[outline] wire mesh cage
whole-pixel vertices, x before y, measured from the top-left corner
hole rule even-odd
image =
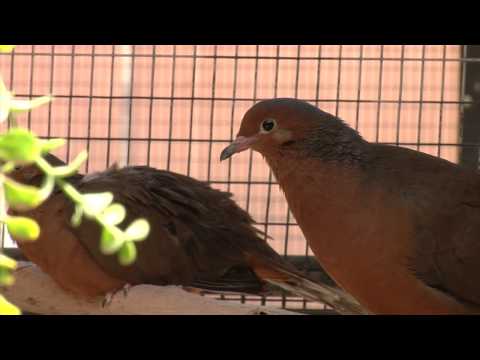
[[[279,97],[293,97],[302,99],[339,116],[356,129],[368,140],[408,147],[477,168],[480,137],[476,117],[476,93],[480,92],[477,77],[480,52],[477,46],[435,45],[327,45],[267,46],[113,45],[19,45],[12,54],[0,54],[0,71],[7,86],[23,97],[39,96],[49,93],[55,95],[55,101],[19,118],[19,123],[32,129],[41,137],[64,137],[69,144],[55,154],[68,161],[84,148],[91,154],[81,171],[90,172],[101,170],[115,162],[121,165],[144,164],[185,174],[211,183],[213,187],[232,192],[237,203],[251,214],[260,228],[270,235],[269,243],[278,252],[296,261],[299,267],[315,267],[308,247],[272,174],[259,154],[244,151],[233,163],[219,163],[219,153],[234,138],[243,113],[258,100]],[[233,297],[229,299],[293,308],[313,309],[318,305],[285,296],[268,298]],[[2,246],[15,246],[7,237],[2,242]]]

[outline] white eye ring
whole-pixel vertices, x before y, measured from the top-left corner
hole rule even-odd
[[[268,133],[272,131],[277,127],[277,123],[275,119],[269,118],[266,119],[261,122],[260,127],[260,133]]]

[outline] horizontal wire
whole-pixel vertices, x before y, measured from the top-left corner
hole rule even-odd
[[[323,60],[340,61],[357,61],[361,59],[364,61],[393,61],[416,62],[428,61],[435,62],[480,62],[479,58],[438,58],[406,57],[402,59],[399,57],[366,57],[344,56],[340,57],[336,56],[322,56],[321,58],[313,56],[302,56],[299,58],[295,56],[271,56],[261,55],[257,56],[251,55],[202,55],[176,54],[175,58],[204,59],[229,59],[233,60],[237,59],[242,60],[274,60],[309,61],[315,61],[319,59]],[[36,56],[45,56],[78,57],[92,57],[91,53],[74,53],[76,54],[57,52],[59,53],[43,52],[15,52],[15,56],[32,56],[33,53]],[[140,54],[114,54],[115,57],[123,58],[127,57],[162,58],[173,58],[173,53],[171,54]],[[97,53],[93,57],[102,57],[111,58],[111,52]],[[8,57],[12,54],[0,53],[0,56]]]
[[[146,142],[150,141],[163,142],[182,142],[219,143],[223,143],[227,144],[231,142],[231,139],[201,139],[179,138],[157,138],[153,137],[149,138],[125,137],[91,137],[69,136],[64,136],[60,135],[52,135],[52,137],[57,136],[62,136],[65,140],[84,141],[127,141]],[[386,145],[413,146],[445,146],[468,147],[476,147],[480,146],[480,143],[449,143],[427,142],[378,142],[371,142],[374,143]],[[39,138],[44,139],[48,139],[48,137],[39,135]]]
[[[131,95],[133,96],[104,95],[72,94],[74,95],[64,94],[53,94],[54,98],[81,99],[94,99],[117,100],[124,100],[128,99],[139,100],[159,100],[170,101],[174,100],[185,101],[236,101],[253,102],[262,101],[272,99],[259,97],[257,98],[246,98],[236,97],[235,99],[227,97],[210,97],[168,96],[145,96]],[[380,100],[372,99],[344,99],[328,98],[322,99],[302,98],[301,100],[309,102],[328,102],[351,103],[369,103],[376,104],[381,103],[394,104],[398,104],[398,99],[384,99]],[[474,101],[462,100],[420,100],[402,100],[402,104],[449,104],[456,105],[463,104],[467,105],[476,103]],[[18,93],[16,97],[37,97],[45,95],[43,94],[24,94]]]

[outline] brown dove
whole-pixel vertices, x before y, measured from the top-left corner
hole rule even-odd
[[[244,116],[236,140],[221,153],[222,160],[249,148],[263,155],[283,190],[288,204],[317,260],[336,283],[355,298],[370,312],[376,314],[463,314],[480,313],[480,177],[478,173],[442,159],[409,149],[368,142],[342,120],[306,102],[294,99],[274,99],[256,103]]]
[[[337,288],[314,282],[303,275],[273,250],[254,226],[252,218],[231,199],[231,194],[213,189],[207,184],[186,176],[145,166],[133,166],[121,168],[114,167],[105,171],[86,175],[74,175],[67,180],[83,193],[112,192],[116,201],[126,206],[127,216],[120,228],[137,218],[147,218],[151,227],[150,235],[143,241],[137,243],[137,260],[130,266],[121,266],[115,255],[104,255],[100,250],[100,227],[93,221],[84,218],[79,228],[71,226],[71,218],[74,208],[73,204],[60,190],[56,190],[40,207],[21,214],[34,218],[41,227],[40,238],[34,242],[18,242],[19,246],[27,257],[55,280],[61,287],[78,295],[87,297],[113,294],[126,286],[135,284],[178,285],[215,292],[242,293],[266,296],[273,285],[310,300],[325,302],[341,313],[354,314],[365,312],[349,295]],[[11,177],[23,183],[39,185],[43,177],[35,165],[16,169]],[[53,165],[63,165],[62,161],[51,155],[47,155],[47,160]]]

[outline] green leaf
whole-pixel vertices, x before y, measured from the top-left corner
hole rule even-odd
[[[3,122],[8,119],[10,111],[10,103],[13,96],[11,92],[9,92],[5,85],[1,76],[0,77],[0,122]]]
[[[0,52],[3,53],[8,53],[12,52],[16,45],[0,45]]]
[[[52,167],[45,159],[41,158],[37,158],[36,162],[39,167],[46,172],[56,177],[61,178],[68,177],[76,173],[83,163],[88,157],[88,152],[84,150],[78,154],[76,158],[69,164],[64,166]]]
[[[52,101],[53,97],[49,95],[38,97],[34,99],[30,100],[19,100],[15,98],[13,92],[8,91],[2,79],[0,77],[0,122],[3,122],[8,119],[11,114],[23,112],[28,111],[43,105]]]
[[[0,79],[0,122],[3,122],[7,120],[9,116],[10,112],[10,105],[12,97],[12,95],[6,88],[1,78]]]
[[[101,193],[83,194],[83,207],[84,211],[87,216],[94,217],[99,214],[103,211],[112,203],[113,199],[113,194],[110,192],[105,192]]]
[[[15,306],[7,301],[4,297],[0,295],[0,315],[21,315],[21,311]]]
[[[66,141],[65,139],[57,138],[53,138],[55,139],[44,140],[40,140],[41,152],[43,154],[49,153],[49,152],[54,150],[65,145]]]
[[[78,227],[81,223],[82,218],[83,214],[83,208],[81,205],[77,204],[75,207],[75,209],[71,219],[72,226],[74,227]]]
[[[15,163],[13,161],[9,161],[2,165],[2,166],[0,170],[2,173],[6,174],[14,170],[15,168]]]
[[[10,271],[4,268],[0,268],[0,286],[10,286],[14,284],[15,280],[14,276],[12,275]]]
[[[135,241],[141,241],[145,239],[148,235],[150,230],[150,226],[147,220],[143,219],[137,219],[131,223],[125,231],[126,237],[128,240]]]
[[[113,203],[105,209],[103,213],[102,212],[102,217],[104,222],[110,225],[117,225],[123,221],[126,215],[126,211],[124,206],[118,203]]]
[[[20,128],[12,128],[5,134],[0,137],[0,158],[7,161],[14,161],[19,164],[28,164],[33,162],[40,156],[41,150],[40,143],[37,137],[33,133],[26,129]]]
[[[82,194],[77,191],[72,185],[62,179],[56,178],[55,181],[58,186],[59,186],[66,196],[76,203],[80,204],[82,207],[83,203],[83,199]],[[40,166],[40,161],[36,164]],[[44,161],[43,157],[41,160]]]
[[[13,284],[15,279],[11,273],[11,269],[12,270],[16,269],[17,265],[16,261],[2,254],[0,254],[0,286],[9,286]]]
[[[137,251],[135,246],[133,242],[125,242],[121,248],[117,256],[120,264],[124,266],[127,266],[131,264],[135,261],[137,255]]]
[[[6,177],[4,181],[5,197],[10,207],[11,207],[17,210],[23,211],[32,209],[40,205],[50,195],[54,188],[54,177],[47,175],[45,178],[41,188],[33,187],[35,186],[21,184],[7,177]]]
[[[41,193],[39,189],[33,186],[27,185],[22,184],[8,178],[5,178],[4,185],[5,193],[5,197],[7,202],[9,206],[17,210],[25,211],[36,207],[42,202]]]
[[[116,252],[121,248],[124,243],[124,237],[122,231],[117,228],[113,226],[105,226],[102,230],[100,242],[100,248],[103,253],[107,255],[110,255]]]
[[[53,97],[49,95],[38,97],[37,98],[30,100],[17,100],[13,97],[10,101],[10,112],[22,112],[29,111],[35,108],[39,107],[52,101]]]
[[[0,254],[0,267],[1,267],[12,270],[16,269],[17,265],[17,262],[13,259],[10,258],[3,254]]]
[[[40,233],[40,228],[36,221],[27,217],[7,216],[5,220],[7,227],[9,233],[18,241],[33,241],[37,239]]]

